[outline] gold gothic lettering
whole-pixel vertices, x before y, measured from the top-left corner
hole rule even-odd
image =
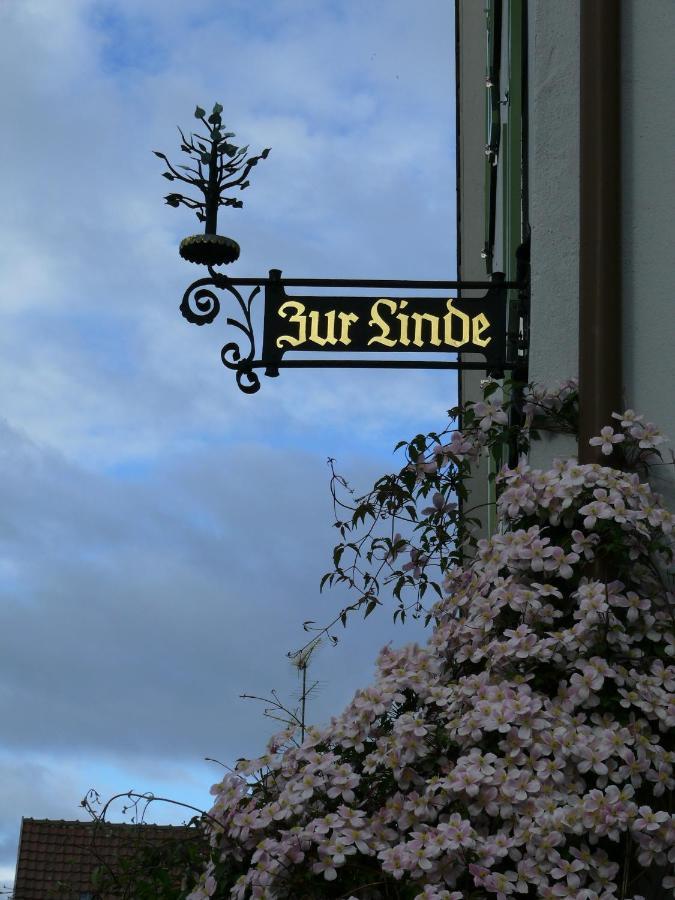
[[[354,313],[349,313],[341,312],[337,315],[340,320],[341,324],[340,336],[339,340],[341,344],[349,345],[351,343],[351,339],[349,336],[349,329],[352,324],[358,322],[358,315]]]
[[[434,346],[441,346],[441,341],[439,335],[439,317],[431,314],[425,314],[413,313],[412,317],[415,326],[413,343],[418,347],[423,347],[425,342],[423,338],[423,324],[425,321],[429,323],[429,333],[430,331],[429,342]]]
[[[374,326],[380,328],[380,333],[372,337],[368,342],[368,346],[379,343],[387,347],[392,347],[396,346],[397,341],[389,338],[390,330],[389,326],[380,314],[380,306],[384,305],[394,314],[399,306],[395,301],[385,298],[381,298],[372,305],[371,312],[371,318],[369,322],[369,326]]]
[[[447,312],[443,317],[429,313],[418,313],[406,314],[401,311],[409,304],[406,300],[398,301],[387,298],[380,298],[372,305],[369,326],[378,330],[368,341],[368,346],[377,344],[389,348],[400,346],[407,347],[412,343],[415,347],[422,349],[426,346],[439,347],[443,345],[454,348],[460,348],[472,342],[478,346],[485,347],[491,342],[491,337],[482,337],[483,333],[490,328],[490,323],[483,312],[473,317],[454,306],[452,298],[448,299],[446,305]],[[412,322],[412,342],[410,338],[409,327]]]
[[[320,313],[316,310],[312,310],[309,314],[310,322],[309,341],[315,343],[319,346],[324,346],[328,344],[334,345],[338,342],[335,336],[335,322],[336,314],[335,310],[328,311],[324,315],[326,322],[326,336],[322,337],[319,333],[319,325]]]
[[[489,344],[492,339],[490,336],[484,339],[480,337],[483,331],[484,331],[491,326],[486,316],[482,313],[479,314],[472,319],[472,342],[478,346],[485,347]]]
[[[406,347],[410,345],[410,340],[408,334],[408,324],[410,316],[402,312],[398,313],[397,318],[400,323],[399,343]],[[399,307],[402,311],[408,304],[408,301],[402,300]]]
[[[283,318],[288,317],[290,323],[299,325],[297,336],[287,335],[278,336],[276,343],[278,349],[287,344],[292,347],[297,346],[306,342],[307,337],[306,328],[307,330],[305,311],[304,305],[296,301],[286,301],[279,309],[278,313]],[[289,315],[286,311],[290,309],[296,311],[295,315]]]
[[[444,341],[447,345],[457,348],[462,346],[469,342],[469,332],[470,320],[469,316],[454,307],[452,297],[447,302],[447,307],[448,311],[444,318]],[[458,339],[453,337],[453,317],[459,323],[461,337]]]
[[[296,347],[306,343],[316,344],[321,347],[339,344],[346,346],[352,343],[349,332],[351,325],[358,321],[358,315],[354,313],[337,312],[333,309],[323,313],[313,309],[307,314],[304,304],[297,301],[287,301],[279,307],[278,314],[283,318],[288,318],[289,322],[299,327],[296,335],[285,334],[278,337],[276,343],[277,348],[281,348],[285,345]],[[336,337],[336,318],[339,319],[339,337]],[[309,318],[309,333],[306,325]],[[295,312],[291,316],[289,310]]]
[[[459,349],[471,343],[477,347],[486,347],[492,341],[492,336],[484,336],[492,325],[483,311],[473,317],[455,306],[452,297],[446,301],[446,313],[442,316],[431,313],[403,312],[409,305],[409,301],[389,298],[378,298],[371,306],[369,323],[371,334],[366,346],[391,349],[413,345],[417,349],[445,347]],[[277,348],[311,345],[322,347],[338,345],[348,347],[352,344],[350,328],[360,320],[357,313],[334,310],[307,309],[305,305],[297,300],[288,300],[279,307],[278,315],[296,328],[292,331],[281,335],[276,340]]]

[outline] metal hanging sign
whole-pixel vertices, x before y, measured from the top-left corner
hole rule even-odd
[[[507,291],[520,287],[494,274],[492,282],[414,281],[329,279],[282,279],[280,270],[272,269],[266,278],[230,278],[213,268],[235,261],[241,252],[236,240],[217,234],[217,219],[220,206],[240,207],[244,204],[228,192],[247,189],[251,170],[269,155],[269,147],[256,156],[233,144],[222,120],[222,106],[216,102],[209,117],[198,105],[194,114],[202,133],[186,135],[179,128],[182,149],[190,164],[174,167],[163,152],[154,151],[168,169],[162,174],[169,181],[187,185],[194,195],[173,192],[164,197],[167,205],[192,209],[204,226],[204,233],[186,237],[180,244],[180,255],[188,261],[208,267],[209,277],[196,280],[185,292],[180,309],[186,320],[198,325],[213,323],[220,310],[219,290],[234,298],[234,314],[225,319],[237,336],[222,347],[221,356],[224,365],[235,372],[238,385],[245,393],[254,393],[260,388],[259,368],[270,378],[278,375],[281,368],[405,368],[482,369],[497,376],[518,363],[518,336],[507,336]],[[262,341],[256,341],[253,319],[253,303],[263,290]],[[330,295],[307,294],[311,287],[338,291]],[[482,297],[467,298],[462,293],[467,290],[486,290]],[[466,358],[466,354],[479,354],[484,361]],[[442,296],[425,296],[423,292],[444,292]],[[239,288],[251,287],[246,300]],[[365,293],[355,296],[344,292],[356,289]]]
[[[280,270],[271,270],[267,278],[230,278],[210,268],[210,278],[199,279],[187,289],[180,307],[184,317],[193,324],[211,324],[220,312],[221,301],[216,292],[221,290],[234,299],[234,313],[225,320],[236,332],[220,353],[224,365],[235,372],[238,385],[244,392],[253,393],[261,387],[257,369],[272,378],[283,368],[408,368],[479,369],[496,375],[511,367],[506,327],[508,291],[518,286],[498,279],[492,282],[462,282],[328,279],[282,279]],[[253,320],[253,304],[257,297],[264,303],[262,341],[257,341]],[[327,295],[307,294],[307,288],[346,290],[360,289],[369,293],[355,296],[339,293]],[[449,291],[486,289],[484,296],[473,298],[448,296]],[[447,291],[443,296],[416,296],[412,291]],[[480,354],[484,360],[457,358],[459,354]],[[252,288],[246,300],[240,288]]]

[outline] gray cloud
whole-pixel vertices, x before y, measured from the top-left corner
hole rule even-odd
[[[67,4],[51,10],[37,2],[4,12],[7,52],[0,63],[18,88],[0,97],[0,114],[14,124],[0,150],[2,167],[14,174],[6,186],[0,221],[3,238],[3,306],[8,316],[0,356],[0,377],[10,388],[3,411],[10,420],[71,453],[154,455],[158,440],[169,441],[205,422],[213,434],[245,418],[258,424],[293,416],[297,405],[286,390],[257,399],[255,412],[217,365],[221,325],[199,336],[176,315],[175,307],[191,275],[174,251],[179,238],[196,226],[189,215],[162,207],[160,168],[150,149],[174,150],[176,121],[188,125],[195,98],[209,92],[226,100],[238,133],[256,145],[273,144],[273,155],[259,170],[245,210],[222,222],[236,232],[245,250],[237,271],[245,275],[279,265],[288,275],[451,276],[453,180],[448,42],[420,50],[443,11],[440,3],[429,3],[429,20],[409,14],[405,4],[386,4],[377,20],[349,3],[305,19],[302,4],[267,4],[258,30],[237,4],[228,6],[244,18],[239,30],[219,27],[218,4],[205,4],[201,19],[183,11],[167,17],[144,4],[142,13],[114,4]],[[111,29],[113,39],[152,23],[155,42],[163,47],[161,70],[101,64],[123,51],[107,47],[105,24],[113,9],[126,26]],[[342,417],[364,377],[339,377],[330,372],[313,379],[333,418]],[[388,375],[389,391],[403,395],[409,378]],[[371,95],[374,106],[362,113],[353,96]],[[429,378],[422,387],[433,403],[441,395]],[[387,415],[387,403],[370,411],[371,422]]]
[[[71,816],[84,782],[99,771],[106,787],[128,773],[196,794],[199,777],[190,767],[207,754],[226,760],[257,751],[272,728],[255,705],[238,701],[240,692],[293,694],[298,684],[283,653],[302,642],[301,620],[326,621],[345,598],[317,595],[333,541],[324,457],[337,454],[360,486],[391,464],[390,446],[409,433],[436,427],[456,394],[454,375],[377,373],[284,373],[253,398],[242,396],[218,360],[226,329],[220,319],[208,329],[189,328],[176,311],[182,292],[196,273],[176,255],[177,241],[198,223],[162,205],[161,168],[151,149],[176,153],[176,122],[189,126],[194,103],[221,100],[234,131],[254,147],[273,146],[273,154],[258,170],[244,210],[222,219],[222,227],[243,245],[233,274],[262,274],[277,266],[290,276],[450,278],[454,270],[454,175],[451,4],[429,0],[412,8],[401,0],[317,4],[308,0],[167,4],[161,0],[76,0],[61,4],[28,0],[0,6],[0,79],[14,87],[1,93],[3,194],[0,209],[2,446],[0,534],[0,711],[5,755],[0,769],[2,863],[11,866],[20,815]],[[406,636],[384,613],[348,630],[337,650],[321,650],[314,669],[323,686],[313,713],[325,719],[368,677],[377,647]]]
[[[316,456],[257,446],[205,450],[146,472],[141,482],[91,474],[5,429],[1,487],[12,511],[3,527],[5,556],[12,564],[0,610],[0,654],[3,682],[14,686],[0,698],[0,717],[8,726],[5,744],[23,750],[35,747],[162,754],[167,746],[175,756],[197,756],[261,737],[263,729],[234,700],[242,690],[266,691],[280,679],[284,688],[292,688],[292,674],[283,654],[303,640],[300,624],[306,617],[326,622],[335,608],[335,599],[318,599],[318,580],[329,564],[328,549],[333,540],[326,467]],[[330,687],[329,696],[346,697],[373,662],[368,654],[358,660],[348,683]],[[343,655],[374,640],[371,629],[366,640],[358,637],[336,651],[326,651],[322,665],[332,669]]]

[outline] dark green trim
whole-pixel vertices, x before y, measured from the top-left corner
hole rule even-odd
[[[485,112],[486,122],[485,203],[485,242],[484,251],[488,275],[492,274],[496,224],[496,203],[498,182],[497,177],[497,165],[500,149],[501,114],[500,97],[500,71],[502,48],[502,0],[488,0],[486,12],[487,46],[486,75],[486,99]]]
[[[503,223],[504,235],[504,259],[503,268],[508,279],[515,278],[516,272],[516,252],[523,240],[522,225],[522,132],[522,36],[523,4],[522,0],[509,0],[508,27],[509,70],[508,75],[508,125],[505,129],[504,140],[505,157],[503,161],[504,191],[503,203],[504,219]]]

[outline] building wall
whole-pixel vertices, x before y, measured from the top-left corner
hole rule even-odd
[[[485,123],[486,23],[484,5],[473,0],[457,0],[457,33],[462,35],[458,47],[457,72],[458,94],[457,110],[460,118],[458,156],[458,276],[464,280],[487,280],[485,260],[482,256],[485,233],[484,187],[486,130]],[[485,457],[478,466],[469,486],[471,494],[467,507],[478,507],[477,515],[483,522],[483,533],[487,533],[488,463]],[[460,402],[479,399],[482,395],[479,383],[485,374],[478,371],[459,372]]]
[[[625,407],[640,411],[673,439],[666,449],[675,448],[675,358],[673,351],[675,258],[672,235],[675,212],[675,168],[672,161],[675,144],[675,94],[672,77],[675,6],[672,0],[624,0],[616,7],[622,18],[622,160],[623,372]],[[580,0],[527,0],[528,45],[528,161],[529,221],[531,228],[531,292],[530,379],[550,385],[578,374],[579,268],[579,106]],[[484,208],[485,173],[480,184],[465,179],[461,202],[462,278],[473,277],[484,234],[477,222]],[[475,10],[484,5],[473,0],[457,0],[468,27],[459,31],[460,58],[479,59],[484,73],[485,32],[477,34],[479,23],[485,29],[485,18]],[[461,106],[461,154],[475,154],[476,130],[485,128],[484,99],[479,103],[477,97]],[[572,438],[556,436],[534,445],[531,464],[547,468],[554,458],[576,453],[576,443]],[[652,480],[671,506],[675,505],[675,466],[656,467]],[[462,375],[465,400],[477,397],[476,376]],[[467,78],[473,71],[476,92],[482,88],[482,75],[463,62]],[[495,243],[495,268],[500,268],[501,239],[498,234]],[[502,60],[508,60],[508,38],[502,49]]]
[[[622,114],[623,264],[623,321],[625,405],[641,412],[672,438],[668,447],[675,448],[675,298],[675,242],[673,236],[675,220],[675,168],[673,161],[675,142],[675,102],[673,90],[673,42],[675,35],[675,4],[670,0],[622,0]],[[675,506],[675,480],[672,466],[654,472],[654,486],[665,493],[671,507]]]
[[[530,380],[550,385],[578,375],[579,243],[579,0],[566,0],[562,3],[549,0],[530,0],[528,7],[529,214],[531,230],[531,303]],[[531,456],[532,465],[546,468],[554,457],[576,453],[576,442],[565,436],[557,436],[535,444]]]
[[[675,32],[675,5],[669,0],[624,0],[619,6],[622,17],[622,138],[623,349],[625,406],[637,409],[675,438],[675,356],[673,352],[674,323],[672,294],[675,269],[672,232],[675,206],[675,171],[672,162],[675,139],[675,105],[672,88],[672,39]],[[549,0],[529,0],[529,37],[530,219],[532,230],[532,305],[530,378],[550,384],[578,373],[579,152],[579,0],[554,3]],[[572,441],[556,438],[535,447],[531,458],[535,465],[546,466],[554,456],[574,451]],[[655,470],[654,476],[671,501],[675,500],[673,467]]]
[[[487,278],[485,261],[481,254],[483,249],[485,229],[484,193],[486,128],[485,123],[486,19],[483,4],[470,0],[457,0],[458,28],[461,38],[458,47],[457,71],[458,95],[457,111],[460,118],[458,164],[458,266],[464,280],[483,280]],[[464,377],[472,373],[461,373]]]

